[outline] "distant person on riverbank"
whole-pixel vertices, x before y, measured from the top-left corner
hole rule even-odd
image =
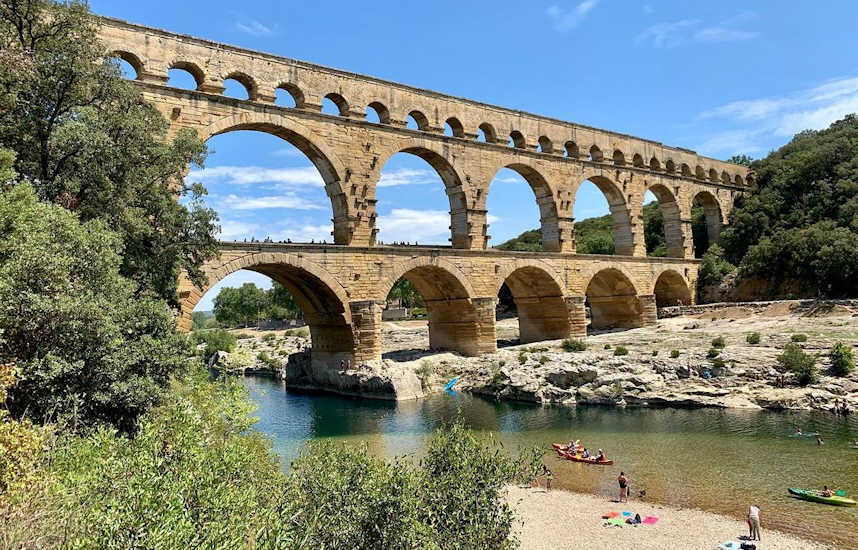
[[[824,441],[822,439],[818,434],[816,437],[817,445],[820,446],[824,445]]]
[[[553,478],[553,474],[551,470],[543,463],[543,472],[542,472],[546,479],[546,491],[550,493],[551,487],[551,483]]]
[[[796,426],[796,435],[803,435],[803,433],[800,426]]]
[[[749,508],[748,518],[749,530],[749,536],[750,540],[761,540],[760,531],[760,509],[756,504],[752,504]]]
[[[619,490],[619,502],[626,502],[628,499],[628,485],[629,481],[624,472],[621,472],[618,478]]]

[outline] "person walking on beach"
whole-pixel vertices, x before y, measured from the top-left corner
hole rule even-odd
[[[621,472],[618,478],[619,490],[619,502],[627,502],[628,494],[628,478],[626,477],[624,472]]]
[[[543,475],[545,476],[546,480],[546,491],[550,493],[551,487],[551,482],[553,477],[553,473],[551,471],[547,466],[543,464]]]
[[[760,530],[760,509],[756,504],[752,504],[749,508],[748,518],[749,530],[749,536],[750,540],[754,540],[761,541]]]

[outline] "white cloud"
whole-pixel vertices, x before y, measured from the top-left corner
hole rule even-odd
[[[697,148],[706,154],[766,151],[769,147],[761,145],[780,141],[806,129],[821,129],[851,113],[858,112],[858,76],[833,80],[790,94],[732,102],[701,113],[698,117],[698,123],[719,120],[732,127],[725,131],[712,135]]]
[[[272,156],[281,157],[305,157],[304,153],[297,149],[293,147],[283,147],[285,148],[278,149],[272,152]]]
[[[379,230],[378,239],[386,243],[397,241],[417,242],[423,244],[449,244],[448,239],[450,235],[450,215],[448,211],[430,210],[394,209],[387,215],[379,215],[377,222]]]
[[[734,42],[752,39],[760,36],[759,32],[736,28],[736,27],[757,17],[755,13],[746,11],[722,21],[714,25],[704,25],[700,19],[685,19],[673,22],[663,22],[655,24],[647,28],[636,37],[636,43],[649,42],[655,47],[664,48],[674,47],[689,41],[705,43],[728,42]]]
[[[321,225],[303,224],[305,225],[292,226],[290,225],[279,229],[271,234],[271,238],[276,241],[292,240],[294,242],[318,242],[325,241],[329,243],[333,243],[333,238],[331,234],[333,230],[333,225],[329,224],[325,225]]]
[[[227,183],[237,185],[244,185],[262,183],[274,183],[284,187],[302,186],[307,185],[317,186],[325,184],[318,171],[313,166],[274,169],[252,166],[217,166],[215,167],[192,170],[187,177],[192,180],[207,183]]]
[[[323,205],[317,203],[294,195],[266,196],[254,197],[243,197],[235,195],[229,195],[223,199],[221,207],[234,210],[288,209],[309,210],[323,209]],[[324,204],[324,208],[329,207]]]
[[[256,20],[252,19],[248,20],[235,22],[236,29],[247,34],[258,37],[263,36],[270,35],[274,32],[271,28]]]
[[[546,13],[553,21],[553,25],[556,30],[561,32],[570,30],[578,26],[589,12],[597,5],[599,0],[585,0],[572,9],[564,9],[555,4],[550,6],[546,9]]]
[[[223,241],[241,240],[254,235],[260,228],[259,224],[242,222],[233,220],[220,220],[221,231],[218,238]]]
[[[379,181],[376,187],[388,187],[406,185],[437,184],[442,184],[438,175],[434,171],[426,170],[420,170],[403,168],[396,170],[382,173]]]

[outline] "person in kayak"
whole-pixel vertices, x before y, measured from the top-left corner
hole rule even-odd
[[[628,496],[628,479],[622,471],[618,477],[619,491],[619,502],[627,502]]]
[[[599,449],[598,452],[597,456],[595,458],[596,461],[605,461],[606,459],[605,453],[604,453],[602,449]]]
[[[825,497],[830,497],[834,496],[834,493],[825,485],[823,490],[819,492],[820,496]]]
[[[585,448],[583,451],[582,456],[582,458],[590,458],[591,456],[589,450]]]
[[[749,536],[750,540],[761,540],[760,531],[760,509],[756,504],[752,504],[749,508],[748,518],[749,530]]]

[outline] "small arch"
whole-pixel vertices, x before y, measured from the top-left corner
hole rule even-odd
[[[585,294],[590,311],[590,329],[631,328],[643,327],[643,308],[637,296],[637,291],[630,278],[617,268],[605,268],[594,274],[588,283]]]
[[[523,134],[517,130],[513,130],[510,134],[510,146],[514,148],[521,149],[526,149],[526,142],[525,138]]]
[[[704,180],[706,179],[705,175],[705,171],[703,167],[699,165],[697,165],[695,170],[695,174],[696,178],[700,180]]]
[[[541,173],[529,165],[521,163],[512,163],[501,167],[515,171],[527,182],[533,192],[540,214],[542,245],[544,251],[560,252],[563,236],[561,232],[557,204],[551,186]],[[492,193],[490,188],[488,193]]]
[[[331,92],[323,97],[332,102],[336,109],[338,116],[348,117],[350,111],[348,103],[343,96],[338,93]]]
[[[696,231],[693,235],[695,257],[700,258],[712,244],[716,242],[719,236],[723,222],[723,218],[719,202],[715,196],[708,191],[699,191],[692,199],[692,206],[702,207],[705,224],[705,231]]]
[[[407,127],[423,131],[427,131],[429,128],[429,120],[421,111],[417,110],[412,110],[407,116],[412,120],[408,121]]]
[[[579,158],[579,149],[577,145],[574,141],[567,141],[564,145],[564,152],[566,157],[575,159]]]
[[[674,173],[676,169],[676,165],[672,159],[668,159],[665,164],[665,168],[668,173]]]
[[[661,164],[659,160],[655,157],[652,157],[650,161],[649,166],[650,170],[656,171],[660,171],[661,169]]]
[[[489,143],[495,143],[497,140],[497,136],[496,132],[494,128],[490,123],[485,122],[480,124],[478,128],[478,140],[483,141]]]
[[[619,150],[618,149],[613,152],[613,163],[616,165],[621,166],[625,165],[625,157],[623,153]]]
[[[455,117],[449,117],[445,122],[445,134],[453,137],[464,138],[464,128],[461,122]]]
[[[730,176],[727,171],[722,171],[721,176],[721,178],[722,182],[726,184],[730,184],[731,180]]]
[[[380,102],[374,101],[368,105],[366,109],[367,119],[374,122],[376,121],[381,124],[390,124],[391,116],[388,108]]]
[[[679,273],[672,269],[665,269],[658,277],[655,282],[653,292],[655,296],[657,309],[673,306],[692,305],[692,300],[689,286],[683,277]]]
[[[111,52],[108,57],[115,57],[127,63],[134,71],[134,77],[128,79],[135,80],[140,80],[143,70],[143,66],[142,62],[138,56],[130,52],[122,50],[116,50]]]
[[[662,230],[664,234],[665,250],[665,256],[670,257],[684,257],[683,239],[681,214],[678,202],[672,191],[666,186],[662,184],[654,184],[648,190],[656,197],[663,221],[662,224]],[[645,234],[648,231],[645,225]]]
[[[549,154],[553,153],[553,144],[551,140],[546,136],[540,136],[538,140],[538,152]]]
[[[633,164],[635,167],[644,168],[645,166],[643,158],[640,154],[636,153],[633,157]]]
[[[609,251],[601,252],[606,254],[629,255],[634,255],[634,236],[630,214],[624,194],[616,182],[603,175],[596,175],[585,178],[597,187],[606,200],[611,215],[613,244]],[[581,190],[583,182],[576,189],[575,197],[576,201]],[[580,247],[580,243],[576,238],[576,247]]]
[[[691,177],[692,176],[692,172],[688,164],[682,162],[681,166],[680,171],[683,176]]]
[[[596,145],[592,145],[589,150],[590,160],[594,162],[602,162],[604,158],[601,149]]]
[[[554,273],[535,262],[527,263],[515,262],[503,266],[497,282],[498,294],[504,284],[508,288],[512,296],[518,318],[520,343],[560,339],[568,337],[571,332],[571,323],[568,306],[566,305],[562,282]]]
[[[734,179],[734,183],[737,185],[742,186],[744,185],[744,181],[741,175],[737,173]]]
[[[201,68],[193,62],[179,60],[172,63],[169,67],[169,71],[183,71],[191,75],[196,85],[195,89],[199,89],[205,81],[205,75]]]
[[[720,181],[719,180],[719,178],[718,173],[716,169],[712,168],[713,169],[710,169],[708,173],[709,175],[709,179],[714,182]]]
[[[278,85],[275,89],[275,104],[278,104],[277,91],[281,90],[292,99],[295,108],[304,108],[305,104],[305,97],[303,92],[295,83],[283,82]]]
[[[232,72],[227,75],[224,80],[224,84],[229,80],[233,80],[242,85],[247,94],[247,99],[252,101],[256,100],[258,93],[257,85],[254,79],[245,73],[235,71],[237,72]]]

